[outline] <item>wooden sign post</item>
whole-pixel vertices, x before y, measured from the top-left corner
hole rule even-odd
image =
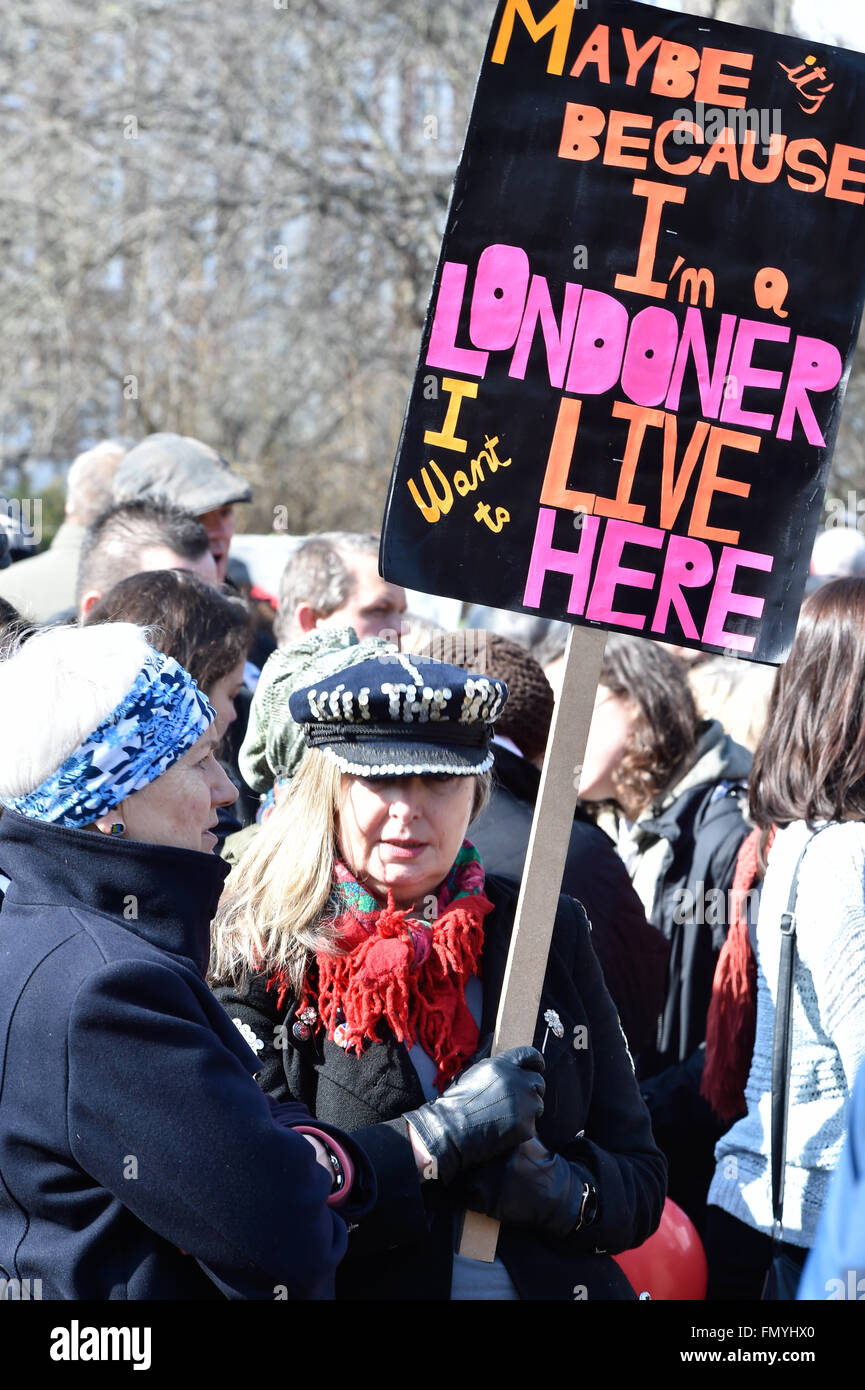
[[[578,788],[606,638],[606,631],[572,628],[567,640],[562,681],[547,744],[511,941],[492,1050],[493,1055],[533,1038],[577,797]],[[468,1212],[465,1216],[459,1254],[488,1262],[494,1260],[499,1223],[478,1213]]]

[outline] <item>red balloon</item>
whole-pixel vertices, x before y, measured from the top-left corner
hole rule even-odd
[[[667,1198],[658,1229],[640,1246],[613,1257],[625,1274],[638,1296],[647,1292],[652,1300],[705,1300],[707,1286],[707,1261],[699,1234],[687,1215],[671,1199]]]

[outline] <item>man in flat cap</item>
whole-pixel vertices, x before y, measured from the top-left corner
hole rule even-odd
[[[156,433],[147,437],[126,455],[114,478],[114,501],[126,501],[142,497],[162,497],[196,516],[206,528],[220,583],[224,580],[228,562],[230,545],[236,523],[234,511],[235,503],[252,501],[252,491],[245,479],[233,470],[227,461],[209,446],[192,437],[169,433]]]

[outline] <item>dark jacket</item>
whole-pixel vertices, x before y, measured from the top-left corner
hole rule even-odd
[[[602,811],[597,820],[625,856],[628,870],[650,920],[666,935],[671,949],[662,1015],[654,1048],[640,1051],[641,1074],[650,1075],[688,1059],[705,1038],[705,1022],[716,960],[729,926],[727,893],[732,884],[738,852],[749,828],[742,813],[752,755],[731,740],[717,721],[702,722],[695,755],[688,769],[634,824],[624,845],[619,833],[620,821],[610,811]]]
[[[617,1008],[631,1051],[637,1053],[655,1042],[658,1018],[663,1005],[669,945],[661,932],[649,923],[622,862],[606,835],[579,810],[573,823],[560,891],[582,902],[592,928],[592,944],[600,962],[607,987]],[[540,779],[538,768],[500,745],[494,745],[495,759],[494,780],[489,803],[471,828],[470,836],[488,873],[519,880],[522,875]]]
[[[348,1244],[345,1220],[324,1204],[331,1186],[307,1142],[282,1125],[306,1118],[302,1107],[282,1112],[266,1100],[252,1078],[260,1062],[204,983],[210,923],[227,870],[221,860],[200,852],[110,839],[98,833],[40,824],[6,810],[0,822],[0,864],[11,877],[0,922],[0,1278],[41,1280],[45,1299],[326,1298],[332,1296],[334,1271]],[[361,1178],[352,1218],[371,1204],[374,1178],[356,1146]]]
[[[741,812],[752,755],[729,737],[717,721],[702,722],[695,755],[687,771],[636,821],[629,838],[639,855],[629,871],[650,918],[671,943],[664,1002],[655,1045],[642,1049],[637,1060],[642,1092],[652,1115],[654,1132],[670,1163],[670,1194],[702,1228],[706,1192],[714,1169],[714,1146],[724,1129],[700,1095],[706,1020],[716,962],[729,926],[729,898],[738,852],[749,828]],[[603,814],[598,821],[616,838],[616,826]]]
[[[562,1240],[544,1240],[529,1231],[503,1227],[498,1251],[522,1299],[573,1299],[576,1285],[585,1284],[590,1297],[629,1297],[632,1292],[611,1259],[594,1254],[598,1247],[614,1253],[641,1243],[658,1225],[665,1195],[665,1164],[655,1145],[614,1008],[605,989],[582,908],[569,898],[561,897],[534,1042],[539,1049],[545,1043],[544,1011],[554,1008],[564,1027],[564,1036],[546,1038],[546,1100],[538,1133],[548,1148],[582,1164],[594,1177],[600,1197],[599,1223]],[[299,1042],[292,1032],[295,1002],[287,997],[280,1011],[263,975],[252,978],[243,994],[227,988],[217,991],[231,1017],[247,1024],[264,1044],[260,1052],[260,1085],[277,1099],[299,1098],[318,1116],[351,1131],[374,1161],[379,1195],[375,1210],[352,1238],[352,1249],[337,1277],[338,1299],[449,1299],[456,1218],[461,1208],[458,1190],[419,1180],[403,1114],[426,1103],[409,1051],[382,1027],[383,1040],[356,1058],[319,1033]],[[506,962],[516,898],[512,885],[490,878],[485,888],[496,909],[484,921],[482,1039],[493,1030]]]

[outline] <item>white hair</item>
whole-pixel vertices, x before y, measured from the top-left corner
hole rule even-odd
[[[0,664],[0,801],[32,792],[93,732],[131,689],[149,651],[145,629],[126,623],[113,623],[84,628],[65,626],[40,631],[10,651]]]
[[[84,526],[88,526],[113,500],[113,479],[120,462],[130,448],[130,442],[110,439],[78,455],[69,468],[66,484],[67,488],[66,512]]]
[[[812,550],[811,573],[823,578],[861,576],[865,571],[865,539],[859,530],[848,526],[835,526],[817,533]]]

